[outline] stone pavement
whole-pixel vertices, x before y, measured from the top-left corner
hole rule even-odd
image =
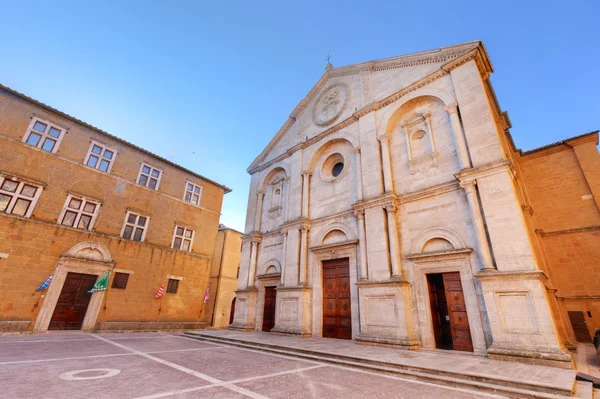
[[[211,343],[167,333],[87,334],[79,333],[52,333],[24,336],[0,337],[0,398],[161,398],[165,397],[188,398],[386,398],[447,398],[456,399],[479,398],[499,398],[500,396],[443,386],[329,364]]]
[[[309,356],[337,361],[341,359],[356,365],[374,365],[385,366],[386,370],[396,367],[414,374],[419,378],[446,376],[451,377],[445,381],[451,385],[455,379],[458,386],[465,383],[479,382],[482,388],[493,390],[504,386],[519,389],[524,389],[536,392],[544,392],[548,394],[567,395],[576,388],[575,371],[551,367],[488,359],[483,357],[465,353],[450,351],[409,351],[357,344],[352,341],[317,338],[302,338],[259,332],[244,332],[225,330],[210,330],[188,334],[212,339],[249,344],[268,349],[283,350]]]

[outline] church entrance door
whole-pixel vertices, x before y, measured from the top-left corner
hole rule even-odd
[[[69,272],[64,283],[48,328],[50,330],[77,330],[81,329],[83,322],[92,294],[88,292],[93,288],[98,276],[94,275],[75,273]]]
[[[352,339],[351,308],[350,281],[349,264],[349,258],[343,258],[341,259],[323,261],[323,331],[322,336],[327,338]]]
[[[428,274],[429,295],[436,347],[440,349],[449,349],[473,352],[473,348],[462,287],[459,272],[450,272],[452,273],[432,274]]]
[[[265,291],[264,308],[263,318],[262,331],[270,332],[274,326],[275,322],[276,298],[276,287],[265,287]]]

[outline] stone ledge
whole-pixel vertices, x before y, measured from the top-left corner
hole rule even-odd
[[[206,322],[200,322],[139,322],[133,321],[131,322],[98,322],[95,327],[94,331],[109,331],[113,332],[118,331],[149,331],[172,330],[206,330]]]
[[[369,345],[387,347],[393,347],[399,349],[413,350],[419,348],[420,344],[418,341],[410,340],[407,338],[400,338],[396,339],[390,338],[384,338],[360,334],[355,337],[354,339],[356,343],[365,345]]]
[[[305,338],[310,337],[312,336],[311,332],[302,331],[302,330],[294,328],[279,327],[275,327],[271,329],[270,333],[278,335],[284,335],[295,336]]]
[[[229,330],[246,332],[250,331],[254,331],[254,326],[248,325],[244,323],[240,323],[232,322],[228,327]]]
[[[30,321],[9,320],[5,321],[0,321],[0,333],[22,333],[26,331],[28,327],[31,322]]]
[[[558,351],[533,351],[526,349],[508,349],[502,348],[492,345],[487,351],[489,359],[516,361],[523,363],[542,365],[567,369],[574,369],[573,360],[570,354],[565,353]]]

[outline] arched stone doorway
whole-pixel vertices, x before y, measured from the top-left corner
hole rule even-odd
[[[54,276],[48,288],[45,299],[36,320],[33,331],[38,332],[47,332],[49,325],[70,272],[72,277],[75,274],[91,276],[96,276],[94,282],[105,273],[113,268],[115,263],[113,261],[108,248],[102,244],[92,241],[78,243],[60,256],[56,269],[54,272]],[[106,293],[105,290],[92,294],[86,309],[81,328],[84,331],[91,331],[94,327],[102,304]]]

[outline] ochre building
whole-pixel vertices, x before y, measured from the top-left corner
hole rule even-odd
[[[523,209],[531,220],[530,228],[534,230],[536,248],[539,253],[540,265],[550,279],[550,292],[556,300],[556,322],[565,327],[565,337],[563,341],[567,347],[574,348],[577,342],[592,342],[591,337],[595,329],[600,328],[600,157],[598,151],[598,133],[597,131],[525,152],[515,152],[513,159],[519,169],[528,206]]]
[[[220,224],[217,235],[215,249],[210,273],[209,292],[205,307],[205,314],[203,320],[210,326],[217,328],[227,328],[232,321],[235,306],[237,283],[240,267],[242,237],[243,233],[237,231]]]
[[[233,329],[270,331],[301,336],[328,337],[409,349],[452,349],[490,357],[571,368],[573,359],[567,348],[573,334],[566,311],[591,309],[591,302],[577,296],[597,295],[598,182],[584,184],[583,176],[598,176],[598,153],[592,144],[595,135],[580,140],[591,144],[566,148],[570,142],[549,149],[520,154],[510,140],[508,115],[500,110],[489,79],[494,69],[481,42],[472,42],[436,50],[336,68],[329,64],[324,74],[249,168],[251,183]],[[565,178],[551,155],[563,157],[575,179],[551,206],[544,204]],[[561,208],[561,201],[573,201],[570,211]],[[536,166],[548,151],[546,167]],[[577,277],[577,267],[587,270]],[[551,214],[562,213],[562,222]],[[577,171],[577,161],[586,172]],[[585,216],[577,207],[586,207]]]
[[[5,87],[0,87],[0,331],[97,330],[159,329],[164,328],[194,328],[201,325],[204,294],[208,284],[223,196],[228,188]],[[109,270],[108,290],[88,294],[89,290]],[[51,276],[47,289],[35,290]],[[163,295],[156,299],[156,294],[164,283]]]

